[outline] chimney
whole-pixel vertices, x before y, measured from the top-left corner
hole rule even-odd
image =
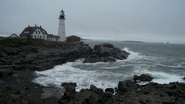
[[[30,25],[27,26],[30,27]]]
[[[42,26],[39,27],[42,28]]]
[[[36,23],[35,26],[36,27],[37,27]]]

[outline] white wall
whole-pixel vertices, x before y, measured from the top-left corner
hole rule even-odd
[[[47,40],[47,34],[43,34],[41,30],[38,28],[33,32],[32,36],[31,34],[32,38],[36,38]],[[37,31],[37,35],[36,33]],[[36,36],[37,37],[35,37],[35,36]]]
[[[66,41],[66,37],[65,28],[65,19],[59,19],[59,23],[58,34],[59,38],[60,36],[60,41]]]

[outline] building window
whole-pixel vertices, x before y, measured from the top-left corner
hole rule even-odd
[[[38,34],[40,34],[40,31],[38,31]]]

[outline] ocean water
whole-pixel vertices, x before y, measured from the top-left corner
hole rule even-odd
[[[185,83],[185,80],[181,79],[185,76],[185,44],[172,44],[152,43],[132,42],[110,41],[103,41],[87,40],[83,42],[88,44],[92,47],[97,44],[104,43],[110,43],[117,47],[130,53],[128,59],[124,60],[118,60],[115,62],[107,62],[87,63],[83,63],[83,59],[79,59],[74,62],[68,62],[64,64],[55,66],[54,68],[44,71],[36,71],[37,78],[34,79],[33,82],[40,84],[44,86],[50,86],[61,87],[61,83],[66,82],[73,82],[77,83],[77,91],[83,88],[90,88],[90,85],[94,85],[98,87],[103,89],[110,88],[116,88],[119,81],[129,80],[133,80],[134,75],[149,74],[154,78],[151,82],[161,83],[161,84],[173,82],[180,82]],[[138,84],[145,84],[148,82],[141,82]]]

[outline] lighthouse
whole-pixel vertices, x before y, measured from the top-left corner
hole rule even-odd
[[[65,42],[66,40],[65,26],[65,15],[63,9],[60,11],[59,20],[58,36],[60,37],[60,41],[61,41]]]

